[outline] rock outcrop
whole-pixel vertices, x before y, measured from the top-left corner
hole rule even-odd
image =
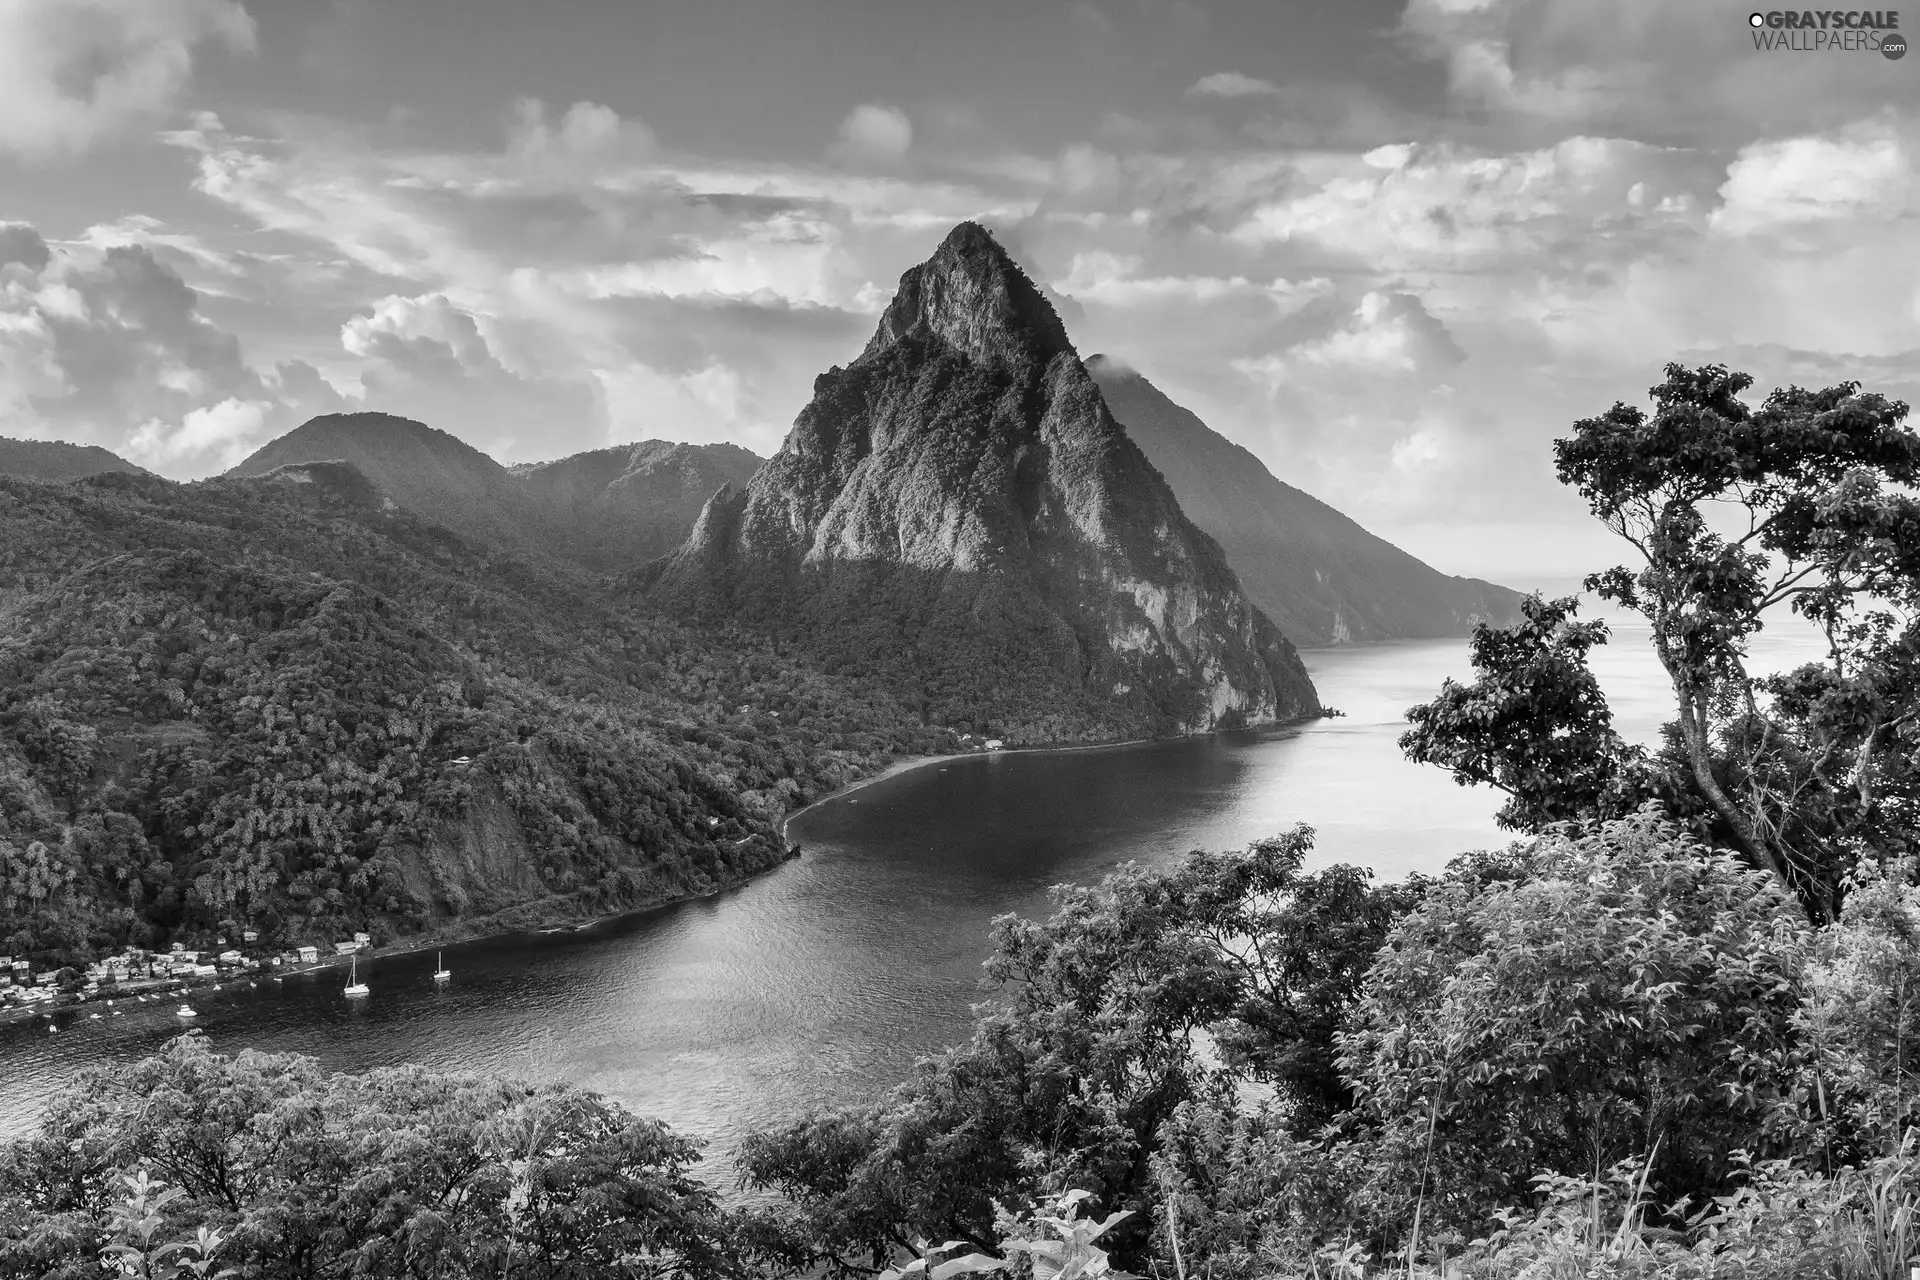
[[[730,486],[712,497],[685,545],[639,578],[655,598],[698,614],[741,623],[912,691],[928,720],[1030,741],[1201,730],[1314,714],[1319,701],[1291,643],[1244,595],[1218,544],[1189,521],[1166,483],[1115,420],[1051,306],[983,227],[963,222],[926,262],[906,272],[865,351],[849,366],[824,373],[780,451],[743,487]]]

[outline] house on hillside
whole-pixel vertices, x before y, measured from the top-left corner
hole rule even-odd
[[[312,964],[317,963],[319,956],[318,947],[311,945],[298,947],[296,952],[299,962],[305,964]]]
[[[986,750],[999,750],[1003,748],[1003,740],[999,739],[987,739],[984,744]]]

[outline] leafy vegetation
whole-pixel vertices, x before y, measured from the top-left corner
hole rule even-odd
[[[691,1177],[695,1149],[663,1128],[577,1090],[433,1073],[412,1067],[329,1077],[307,1058],[251,1053],[222,1058],[191,1034],[144,1062],[95,1072],[47,1114],[36,1137],[0,1152],[0,1275],[62,1278],[100,1275],[103,1256],[137,1275],[223,1274],[281,1278],[368,1277],[719,1277],[740,1271],[735,1235],[709,1190]]]
[[[1575,601],[1534,602],[1518,629],[1476,631],[1474,685],[1448,685],[1434,701],[1410,712],[1408,754],[1508,790],[1507,825],[1529,831],[1564,818],[1603,819],[1655,798],[1712,843],[1739,853],[1790,887],[1816,923],[1841,911],[1848,875],[1861,859],[1880,865],[1911,854],[1920,781],[1920,502],[1911,491],[1920,474],[1920,436],[1904,425],[1909,406],[1845,383],[1819,391],[1779,388],[1756,410],[1738,398],[1753,379],[1719,366],[1668,366],[1666,380],[1651,390],[1654,414],[1623,404],[1579,423],[1555,446],[1559,475],[1635,554],[1636,564],[1591,575],[1587,587],[1646,618],[1677,704],[1661,750],[1649,756],[1615,735],[1585,656],[1607,633],[1599,623],[1574,624]],[[1782,607],[1818,625],[1829,647],[1826,660],[1763,679],[1746,670],[1746,642]]]

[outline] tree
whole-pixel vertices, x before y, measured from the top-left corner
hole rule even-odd
[[[1776,389],[1757,411],[1738,399],[1752,378],[1712,364],[1691,370],[1675,364],[1652,394],[1653,414],[1622,404],[1579,423],[1555,445],[1558,473],[1639,561],[1588,577],[1587,588],[1645,617],[1676,702],[1663,749],[1649,757],[1618,741],[1585,657],[1605,632],[1572,620],[1572,601],[1535,602],[1515,629],[1475,631],[1476,682],[1412,711],[1407,754],[1509,791],[1504,820],[1526,830],[1555,821],[1611,819],[1652,797],[1716,846],[1734,850],[1790,887],[1814,922],[1831,921],[1842,906],[1846,875],[1861,857],[1882,865],[1909,852],[1920,787],[1920,506],[1909,490],[1920,477],[1920,436],[1903,425],[1908,406],[1844,383],[1821,391]],[[1782,607],[1815,623],[1827,639],[1826,659],[1776,677],[1756,678],[1746,668],[1747,642]]]
[[[1625,742],[1612,726],[1611,710],[1587,662],[1592,647],[1608,642],[1605,622],[1576,622],[1577,597],[1545,600],[1536,593],[1522,602],[1522,621],[1504,629],[1476,623],[1469,643],[1475,682],[1465,687],[1448,678],[1434,700],[1407,711],[1412,726],[1398,741],[1410,760],[1448,767],[1461,785],[1490,784],[1510,797],[1496,817],[1501,827],[1535,833],[1555,823],[1586,818],[1624,816],[1643,802],[1656,783],[1642,750]]]
[[[1617,567],[1587,579],[1589,588],[1645,617],[1676,697],[1675,737],[1693,783],[1741,852],[1791,886],[1816,921],[1832,920],[1840,907],[1844,877],[1860,854],[1884,863],[1908,849],[1918,782],[1912,751],[1920,736],[1920,503],[1905,490],[1920,480],[1920,436],[1902,425],[1909,407],[1846,382],[1820,391],[1776,389],[1756,412],[1738,398],[1753,379],[1715,364],[1691,370],[1673,363],[1652,395],[1653,415],[1623,404],[1583,421],[1555,445],[1558,474],[1638,556],[1638,568]],[[1828,659],[1776,679],[1757,681],[1745,669],[1745,647],[1769,609],[1784,605],[1820,626],[1829,644]]]
[[[92,1071],[45,1115],[36,1134],[0,1149],[0,1275],[98,1275],[98,1253],[116,1242],[141,1247],[164,1235],[190,1240],[201,1227],[219,1233],[219,1260],[261,1280],[367,1277],[449,1278],[483,1274],[530,1280],[678,1277],[715,1280],[740,1273],[730,1221],[691,1173],[694,1145],[585,1091],[401,1068],[328,1076],[309,1058],[246,1052],[231,1058],[213,1054],[199,1036],[188,1034],[151,1059]],[[161,1216],[138,1241],[126,1239],[123,1179],[142,1170],[171,1188],[137,1216]]]
[[[1363,1102],[1355,1119],[1373,1132],[1374,1198],[1386,1220],[1406,1224],[1422,1203],[1427,1217],[1474,1229],[1489,1206],[1525,1200],[1537,1174],[1597,1176],[1622,1158],[1650,1159],[1663,1201],[1724,1191],[1742,1150],[1760,1152],[1768,1119],[1793,1097],[1798,1074],[1794,1025],[1809,931],[1779,881],[1726,852],[1707,850],[1651,809],[1584,835],[1548,834],[1534,845],[1529,876],[1508,881],[1445,880],[1395,926],[1370,975],[1352,1030],[1341,1036],[1342,1066]]]

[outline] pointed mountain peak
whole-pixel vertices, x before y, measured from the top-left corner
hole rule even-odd
[[[1000,367],[1028,358],[1043,362],[1073,347],[1054,308],[1001,245],[978,223],[967,221],[955,227],[929,259],[904,273],[897,290],[862,358],[881,352],[910,337],[933,335],[976,360]]]

